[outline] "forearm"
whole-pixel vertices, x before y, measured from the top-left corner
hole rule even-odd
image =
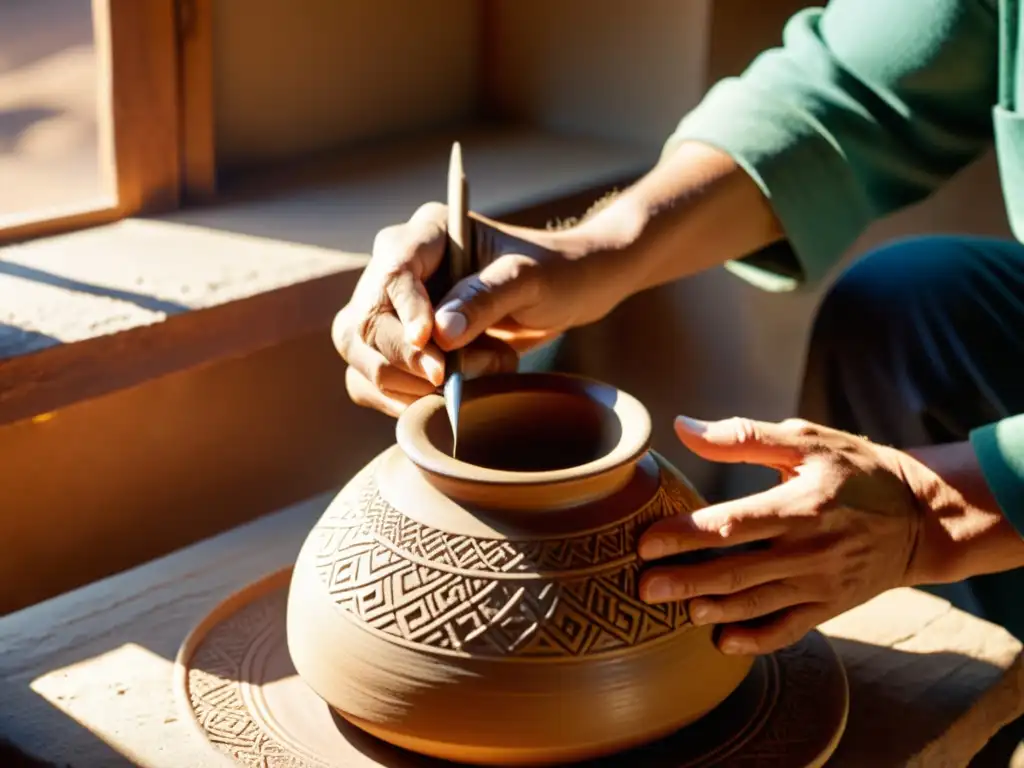
[[[586,322],[598,319],[625,299],[637,292],[741,258],[783,237],[768,202],[750,177],[726,154],[703,144],[690,143],[681,145],[650,172],[597,213],[576,226],[550,235],[550,246],[581,262],[585,295],[590,309]]]
[[[1024,539],[1002,512],[985,479],[973,447],[966,442],[915,449],[906,453],[930,470],[932,476],[918,483],[913,490],[925,506],[925,515],[911,576],[914,583],[949,583],[980,574],[1001,572],[1024,566]]]
[[[586,261],[600,290],[594,304],[609,309],[624,297],[651,286],[721,264],[758,287],[778,292],[818,284],[839,262],[841,256],[871,222],[925,198],[980,154],[992,141],[991,106],[996,101],[998,24],[991,2],[957,0],[832,0],[826,7],[800,10],[785,27],[782,46],[762,53],[741,76],[719,81],[683,119],[666,144],[663,162],[617,202],[580,229],[611,240],[609,248],[586,251],[600,256]],[[741,258],[780,238],[784,230],[788,250],[755,260]]]

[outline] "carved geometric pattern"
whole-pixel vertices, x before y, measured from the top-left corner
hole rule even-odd
[[[194,717],[212,744],[233,759],[236,764],[250,768],[313,768],[317,763],[297,753],[293,745],[282,744],[257,723],[248,709],[243,690],[246,678],[242,668],[251,654],[253,645],[269,630],[281,627],[285,608],[286,590],[281,590],[269,598],[250,603],[213,628],[188,662],[188,697]],[[274,638],[278,643],[284,638]]]
[[[662,470],[660,487],[651,501],[623,520],[600,529],[560,539],[532,540],[484,539],[442,531],[409,518],[393,506],[378,492],[375,461],[357,475],[313,530],[315,571],[336,604],[361,626],[404,644],[451,653],[496,657],[574,657],[611,652],[649,642],[691,626],[683,603],[647,604],[637,597],[641,565],[635,552],[639,536],[650,523],[693,507],[693,496],[675,475]]]
[[[827,664],[807,664],[804,659],[816,655],[824,659],[833,654],[824,637],[817,633],[811,633],[798,643],[779,650],[774,655],[779,674],[779,687],[786,694],[779,707],[786,712],[799,711],[814,713],[823,722],[840,721],[845,728],[846,695],[846,683],[841,663]],[[731,757],[729,768],[754,768],[782,764],[807,765],[820,758],[833,734],[824,729],[811,729],[818,736],[818,740],[811,739],[805,724],[792,717],[776,717],[768,719],[761,731],[760,738],[745,746],[743,750]]]

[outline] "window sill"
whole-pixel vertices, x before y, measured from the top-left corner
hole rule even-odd
[[[651,148],[555,134],[530,128],[476,128],[455,134],[423,137],[229,181],[227,194],[213,204],[151,219],[131,219],[0,249],[0,424],[36,417],[78,401],[211,361],[241,355],[327,328],[365,265],[374,234],[382,227],[405,219],[425,200],[443,199],[448,148],[453,137],[463,142],[474,210],[502,219],[540,226],[549,220],[577,215],[606,190],[632,182],[657,159]]]
[[[26,213],[0,215],[0,246],[44,236],[52,236],[79,229],[108,223],[117,220],[119,213],[116,199],[109,197],[102,197],[78,206],[63,206],[33,211]]]

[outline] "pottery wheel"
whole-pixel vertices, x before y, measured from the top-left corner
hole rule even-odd
[[[178,653],[175,671],[175,689],[188,716],[225,764],[269,768],[423,768],[453,764],[403,751],[369,736],[342,720],[297,676],[286,648],[285,619],[290,568],[265,577],[222,602],[195,628]],[[645,747],[587,763],[602,768],[750,768],[819,768],[835,750],[845,726],[848,707],[848,688],[842,664],[824,636],[815,631],[790,649],[758,659],[745,681],[727,700],[697,723]]]

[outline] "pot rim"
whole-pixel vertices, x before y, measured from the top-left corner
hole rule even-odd
[[[525,373],[513,372],[478,377],[464,382],[463,403],[475,398],[515,392],[558,392],[579,396],[596,402],[612,411],[621,423],[621,434],[615,446],[597,459],[572,467],[541,471],[514,471],[489,468],[467,463],[442,452],[427,437],[426,425],[438,412],[445,410],[444,398],[439,394],[425,396],[413,403],[399,416],[396,427],[396,439],[401,450],[420,470],[453,480],[482,485],[526,486],[571,483],[609,472],[635,462],[649,450],[651,437],[651,420],[648,411],[638,399],[612,385],[574,374],[529,372]]]

